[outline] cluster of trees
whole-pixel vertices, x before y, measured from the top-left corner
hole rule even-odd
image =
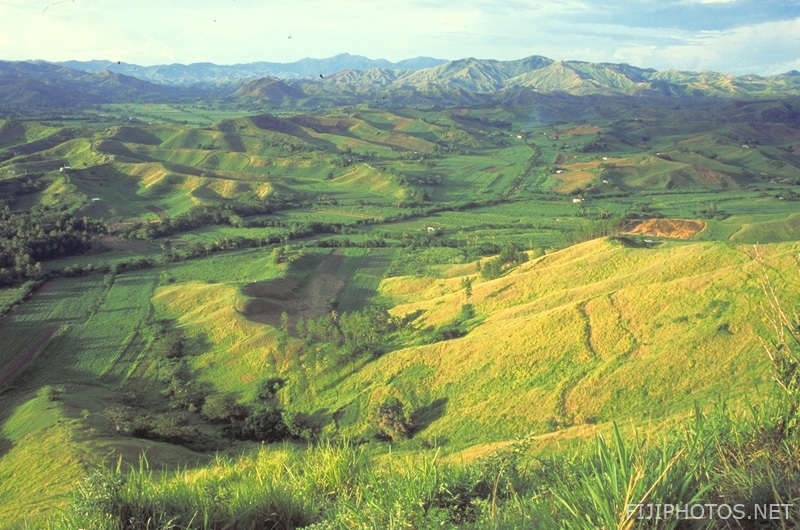
[[[224,424],[223,431],[231,439],[249,440],[270,443],[291,439],[316,440],[320,430],[305,414],[287,411],[279,406],[278,391],[286,386],[286,380],[278,377],[272,377],[261,382],[253,406],[247,406],[239,403],[235,395],[230,393],[213,394],[206,398],[201,413],[206,420],[213,423]]]
[[[129,227],[116,231],[116,235],[130,239],[144,239],[149,240],[212,225],[218,225],[243,226],[243,216],[270,213],[280,208],[280,205],[275,205],[263,200],[260,204],[242,205],[199,205],[192,208],[188,211],[173,218],[167,217],[158,222],[142,223],[136,223]]]
[[[528,255],[511,240],[503,246],[499,254],[485,263],[481,269],[481,276],[485,279],[493,279],[499,277],[505,269],[524,263],[528,260]]]
[[[40,206],[34,206],[30,212],[12,212],[7,205],[1,205],[0,210],[0,286],[7,286],[42,277],[43,272],[39,262],[86,252],[91,248],[90,234],[103,232],[104,228],[100,222],[84,217],[80,219],[67,211]]]
[[[122,406],[112,406],[105,410],[105,415],[118,433],[142,438],[153,439],[175,443],[185,443],[197,438],[199,432],[197,427],[191,424],[188,415],[182,412],[175,412],[163,414],[147,413],[140,412],[130,407]]]
[[[581,150],[584,153],[594,153],[603,151],[608,149],[608,144],[603,141],[603,137],[599,133],[596,137],[590,141],[584,144]]]
[[[572,242],[577,243],[607,236],[616,235],[622,232],[627,223],[627,219],[624,215],[602,219],[598,219],[581,227],[576,229],[572,235]]]
[[[306,362],[313,365],[328,362],[335,364],[341,364],[365,354],[375,357],[380,355],[385,344],[389,342],[391,334],[399,329],[399,321],[384,308],[377,306],[370,306],[360,311],[348,312],[340,314],[335,310],[316,319],[305,320],[300,316],[295,325],[295,331],[302,344],[301,350],[305,353]],[[288,333],[289,328],[288,317],[284,312],[284,330]]]

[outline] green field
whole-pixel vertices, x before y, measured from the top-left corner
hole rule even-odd
[[[553,102],[553,108],[384,109],[366,105],[253,115],[209,104],[117,104],[89,110],[107,121],[62,127],[27,121],[0,121],[0,307],[9,307],[0,327],[0,519],[39,526],[70,504],[70,493],[100,463],[138,466],[143,451],[148,462],[131,480],[108,495],[134,495],[136,486],[166,513],[209,492],[230,503],[232,513],[219,515],[211,502],[177,517],[186,528],[247,528],[241,506],[275,502],[264,517],[295,510],[298,518],[277,528],[325,521],[336,527],[533,527],[548,517],[568,520],[569,492],[581,491],[605,447],[633,446],[633,488],[642,496],[672,460],[684,471],[700,458],[686,443],[702,428],[685,423],[698,407],[713,418],[704,430],[702,470],[688,472],[694,492],[711,483],[706,500],[721,500],[729,487],[748,502],[793,490],[796,499],[795,434],[775,420],[774,375],[763,345],[773,336],[754,251],[759,248],[780,301],[791,309],[800,295],[796,278],[800,236],[800,175],[796,130],[730,105],[715,107],[718,117],[694,104],[675,110],[667,101]],[[59,528],[91,526],[68,509]],[[269,485],[269,498],[254,498],[252,476]],[[286,431],[271,439],[268,418],[274,412]],[[784,481],[771,488],[757,477],[774,472]],[[747,405],[766,430],[742,420]],[[547,512],[543,498],[559,506]]]

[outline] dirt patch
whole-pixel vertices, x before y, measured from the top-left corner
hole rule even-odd
[[[626,227],[626,233],[677,239],[689,239],[707,227],[705,222],[698,220],[674,219],[650,219],[646,220],[633,222]]]
[[[562,152],[562,154],[558,154],[556,158],[554,163],[557,164],[563,164],[575,158],[575,156],[563,154]]]
[[[38,351],[50,338],[58,328],[58,326],[50,326],[41,331],[39,336],[21,353],[12,361],[0,375],[0,388],[4,385],[22,370],[26,365],[32,361]]]
[[[275,326],[279,326],[281,313],[286,312],[295,321],[299,316],[307,319],[320,317],[330,310],[330,300],[335,299],[347,281],[336,274],[345,257],[338,251],[334,250],[318,265],[307,284],[303,286],[295,278],[282,278],[249,284],[242,288],[241,293],[247,297],[237,301],[236,309],[250,320]]]
[[[105,248],[113,250],[136,251],[142,251],[147,250],[151,247],[149,244],[139,241],[131,241],[109,236],[103,236],[96,239],[97,242]]]
[[[148,205],[147,210],[154,213],[161,218],[164,218],[168,216],[167,212],[164,210],[156,206],[152,205]]]
[[[42,293],[48,293],[52,291],[55,287],[57,282],[55,281],[57,280],[48,280],[41,285],[37,291],[37,292]]]
[[[577,136],[595,134],[603,130],[599,126],[583,125],[578,125],[569,129],[562,130],[558,131],[559,135],[564,136]]]
[[[254,282],[244,286],[241,290],[243,294],[249,297],[260,298],[270,298],[278,300],[290,300],[297,297],[300,286],[299,282],[295,278],[285,277],[259,282]]]
[[[595,176],[593,173],[586,171],[576,171],[552,175],[553,177],[561,182],[553,186],[553,190],[562,193],[569,193],[578,188],[595,180]]]

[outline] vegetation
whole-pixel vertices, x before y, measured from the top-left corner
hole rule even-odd
[[[414,107],[392,92],[387,103],[312,108],[313,87],[259,83],[230,101],[186,106],[177,101],[71,109],[41,123],[24,117],[0,122],[0,457],[0,519],[23,528],[525,528],[682,528],[679,520],[643,521],[627,505],[728,503],[754,515],[758,505],[791,503],[798,495],[798,393],[795,259],[798,252],[798,169],[792,101],[729,102],[694,99],[542,96],[535,105],[524,95],[447,95]],[[247,115],[247,97],[268,105],[278,96],[287,105]],[[800,513],[795,505],[771,525],[797,526]],[[712,528],[735,524],[720,516],[697,523]]]

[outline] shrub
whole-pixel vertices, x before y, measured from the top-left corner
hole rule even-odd
[[[309,417],[306,413],[283,411],[283,418],[289,434],[293,437],[309,441],[313,441],[319,437],[319,428],[311,422]]]
[[[206,397],[201,413],[203,417],[212,422],[226,422],[235,419],[243,419],[247,414],[247,410],[237,402],[236,397],[232,394],[216,394]]]
[[[397,397],[387,397],[379,407],[375,410],[375,421],[377,428],[392,440],[396,440],[409,437],[412,430],[412,426],[410,420],[404,412],[404,405]]]
[[[238,438],[248,439],[270,443],[282,441],[289,437],[290,433],[283,419],[281,411],[275,407],[263,405],[254,410],[241,424],[241,427]]]
[[[268,402],[272,400],[277,396],[277,392],[285,386],[285,379],[278,377],[273,377],[265,380],[260,384],[257,393],[257,399],[261,402]]]

